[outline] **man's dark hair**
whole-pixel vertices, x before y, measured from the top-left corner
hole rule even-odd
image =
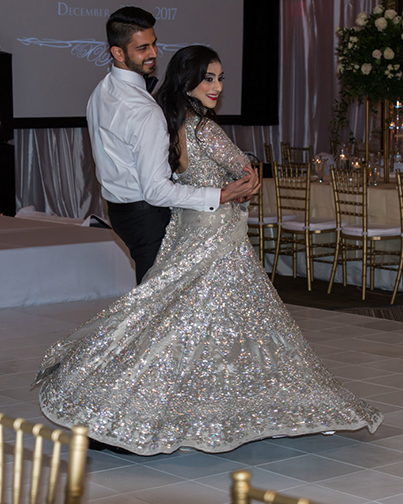
[[[154,27],[154,25],[156,20],[152,14],[138,7],[124,7],[111,14],[106,25],[108,42],[110,47],[115,46],[125,49],[130,41],[133,33]]]

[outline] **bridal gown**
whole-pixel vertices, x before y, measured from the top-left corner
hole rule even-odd
[[[267,277],[247,237],[247,210],[241,205],[227,202],[212,214],[175,208],[156,262],[142,283],[46,352],[35,382],[41,382],[40,403],[44,415],[57,424],[69,427],[80,424],[88,426],[90,438],[144,455],[172,452],[185,446],[208,452],[226,452],[250,441],[276,436],[293,436],[339,430],[353,430],[366,427],[373,433],[382,421],[382,414],[356,397],[333,377],[312,350]],[[192,117],[186,120],[185,128],[188,154],[188,168],[176,181],[198,187],[208,186],[221,187],[244,174],[243,167],[249,161],[215,123],[209,120],[197,133],[198,118]]]

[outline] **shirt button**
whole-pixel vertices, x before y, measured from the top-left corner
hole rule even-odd
[[[214,207],[210,207],[209,210],[212,211],[214,210]]]

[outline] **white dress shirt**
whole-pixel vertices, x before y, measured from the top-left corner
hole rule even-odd
[[[168,161],[169,140],[166,122],[162,110],[147,91],[144,78],[135,72],[112,66],[112,70],[96,87],[89,100],[87,107],[87,117],[97,177],[102,187],[102,195],[108,201],[116,203],[143,201],[155,206],[189,208],[200,211],[214,211],[219,207],[220,189],[214,188],[197,188],[173,183],[170,179],[172,173]]]

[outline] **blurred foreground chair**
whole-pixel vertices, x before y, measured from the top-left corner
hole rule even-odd
[[[281,159],[283,165],[292,164],[307,164],[312,162],[313,158],[313,146],[305,147],[292,147],[289,142],[281,142]]]
[[[252,476],[250,472],[246,470],[240,470],[232,473],[231,476],[232,481],[231,492],[231,504],[250,504],[251,500],[273,504],[319,504],[307,499],[301,498],[294,498],[279,494],[269,490],[262,490],[251,486],[251,478]]]
[[[260,187],[258,193],[251,201],[249,206],[248,229],[248,235],[253,245],[255,245],[256,238],[259,252],[259,258],[264,269],[265,267],[265,253],[275,253],[275,244],[277,236],[277,212],[271,212],[264,209],[263,184],[263,162],[262,162],[252,164],[252,167],[258,169]],[[285,215],[284,220],[295,218],[295,215]],[[271,235],[267,235],[266,232],[267,229],[271,230]]]
[[[362,300],[365,300],[367,280],[367,269],[370,268],[370,290],[374,289],[374,273],[375,269],[393,270],[397,273],[391,304],[394,304],[401,276],[403,264],[403,199],[401,174],[397,172],[397,181],[400,213],[395,217],[400,220],[400,225],[392,226],[381,224],[373,224],[369,222],[368,213],[367,174],[365,167],[360,169],[335,169],[331,166],[331,173],[336,212],[337,228],[335,256],[327,293],[331,292],[338,263],[342,265],[343,279],[343,285],[347,286],[347,261],[362,261]],[[400,244],[400,250],[396,251],[376,249],[376,244],[386,240],[398,240]],[[342,222],[343,217],[349,217],[357,222],[347,224]]]
[[[326,243],[312,240],[314,236],[326,233],[336,233],[336,220],[327,218],[311,217],[310,208],[311,163],[299,165],[300,164],[278,165],[274,162],[274,174],[276,190],[278,227],[276,248],[271,279],[274,282],[279,256],[284,255],[293,257],[293,277],[297,277],[297,254],[301,252],[305,253],[308,290],[311,291],[311,283],[314,278],[314,261],[320,262],[333,263],[333,256],[335,248],[335,241]],[[284,212],[296,213],[297,217],[289,220],[284,220]]]
[[[29,492],[29,502],[33,504],[38,502],[38,496],[43,493],[43,480],[42,476],[43,462],[43,440],[50,440],[53,444],[53,448],[50,463],[46,494],[46,503],[51,504],[54,500],[59,471],[60,461],[61,445],[69,445],[69,453],[64,504],[79,504],[82,495],[88,442],[86,427],[73,427],[71,433],[58,429],[45,428],[42,424],[33,424],[21,418],[11,418],[0,413],[0,502],[11,502],[11,498],[3,498],[6,490],[11,490],[13,504],[18,504],[21,500],[22,492],[27,489],[25,483],[27,479],[24,473],[24,454],[23,437],[24,433],[35,437],[34,452],[30,461],[32,465]],[[11,446],[9,442],[5,443],[4,428],[15,430],[14,459],[14,465],[7,463],[8,455],[5,451],[5,446]],[[6,488],[6,469],[13,467],[12,488]]]

